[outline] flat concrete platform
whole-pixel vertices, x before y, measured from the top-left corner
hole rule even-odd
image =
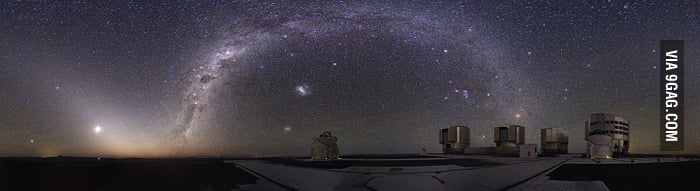
[[[355,166],[342,169],[323,169],[289,166],[256,160],[240,161],[235,161],[239,166],[289,190],[501,190],[510,188],[526,181],[561,164],[573,156],[568,156],[533,159],[505,158],[481,156],[455,156],[490,162],[500,161],[503,165],[491,166],[482,166],[468,167],[452,165],[420,166],[366,167],[359,167]]]
[[[680,188],[693,185],[691,178],[700,176],[700,160],[689,158],[662,158],[621,158],[601,160],[593,160],[586,158],[576,158],[577,155],[562,155],[557,157],[531,158],[519,158],[465,155],[436,155],[431,158],[416,158],[388,159],[374,158],[365,160],[356,158],[336,162],[361,165],[338,168],[321,168],[305,166],[296,166],[260,160],[239,160],[233,162],[264,180],[262,190],[327,190],[368,190],[373,191],[396,190],[523,190],[531,191],[598,190],[641,190],[648,189],[657,190],[667,187],[663,182],[671,182],[677,178],[685,183],[672,188]],[[466,160],[470,162],[459,165],[444,163],[448,159],[454,161]],[[366,161],[380,162],[390,166],[374,166]],[[404,162],[419,165],[401,166]],[[475,166],[467,166],[463,164],[475,164]],[[669,172],[677,175],[668,176]]]

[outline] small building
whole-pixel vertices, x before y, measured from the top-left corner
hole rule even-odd
[[[470,138],[469,128],[466,126],[451,126],[451,127],[440,130],[440,138],[439,142],[442,146],[443,153],[463,153],[465,148],[469,148]]]
[[[525,144],[523,145],[519,145],[519,157],[522,158],[537,158],[537,145],[535,144]]]
[[[569,133],[567,129],[563,128],[548,128],[544,129],[541,129],[541,148],[543,154],[564,154],[568,153],[568,141]]]

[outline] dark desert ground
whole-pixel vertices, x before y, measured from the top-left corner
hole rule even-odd
[[[452,164],[462,166],[479,166],[483,167],[498,166],[502,164],[472,159],[460,160],[437,157],[433,160],[411,160],[419,157],[410,155],[357,155],[343,157],[345,160],[329,161],[310,161],[300,157],[236,158],[200,158],[154,159],[128,158],[121,159],[66,157],[44,158],[0,158],[0,190],[234,190],[245,184],[255,184],[258,178],[233,164],[232,160],[260,160],[283,165],[321,169],[337,169],[353,166],[416,166]],[[651,163],[635,164],[565,164],[548,174],[552,180],[575,181],[586,181],[601,180],[612,190],[696,190],[695,183],[700,174],[700,161]],[[401,163],[372,160],[372,159],[407,159]]]
[[[60,157],[58,158],[6,158],[0,159],[0,190],[119,190],[129,191],[142,190],[228,190],[237,188],[236,185],[247,184],[254,184],[257,178],[238,168],[233,164],[223,163],[222,159],[194,159],[190,158],[176,159],[109,159]]]
[[[697,182],[700,175],[700,161],[686,161],[684,162],[647,163],[637,164],[606,164],[602,165],[592,164],[565,164],[548,174],[552,180],[577,181],[590,181],[599,180],[603,181],[608,188],[613,191],[622,190],[699,190]]]

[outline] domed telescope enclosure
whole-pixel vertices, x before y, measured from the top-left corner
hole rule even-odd
[[[338,138],[332,135],[331,132],[325,131],[319,137],[313,138],[313,143],[311,151],[311,160],[333,160],[340,159],[339,150],[337,144]]]
[[[629,149],[629,135],[630,127],[629,122],[621,117],[612,114],[604,113],[592,113],[585,123],[585,139],[589,142],[589,146],[594,143],[591,142],[591,136],[602,134],[611,137],[611,150],[612,154],[609,156],[615,156],[615,157],[628,155]],[[588,154],[591,155],[590,151]]]
[[[596,130],[593,132],[591,132],[591,135],[587,137],[588,141],[588,145],[587,152],[590,158],[603,159],[611,158],[612,153],[612,148],[611,144],[612,142],[612,137],[608,135],[604,134],[604,132],[600,130]]]

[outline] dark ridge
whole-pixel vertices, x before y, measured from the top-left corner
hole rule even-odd
[[[224,164],[221,159],[107,159],[68,157],[59,157],[57,158],[0,158],[0,190],[133,190],[230,190],[244,184],[255,184],[257,178],[232,164]]]

